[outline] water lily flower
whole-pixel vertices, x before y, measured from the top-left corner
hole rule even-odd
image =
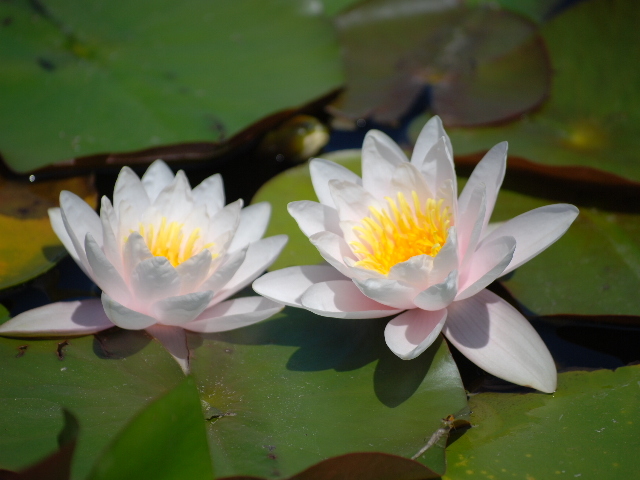
[[[316,158],[309,164],[313,186],[320,202],[298,201],[288,204],[289,212],[329,265],[297,266],[268,273],[254,282],[254,290],[269,299],[329,317],[360,319],[395,316],[386,326],[384,334],[387,345],[398,357],[408,360],[418,356],[430,346],[441,332],[458,350],[483,369],[500,378],[546,392],[555,391],[557,376],[554,362],[546,346],[531,325],[515,308],[485,288],[497,278],[512,271],[553,244],[568,228],[578,214],[577,207],[565,204],[545,206],[520,215],[494,228],[488,224],[506,169],[507,143],[501,143],[492,148],[477,166],[459,197],[450,141],[438,117],[434,117],[425,126],[419,136],[410,161],[396,144],[382,132],[371,130],[365,138],[362,153],[362,178],[336,163]]]
[[[281,309],[282,305],[258,296],[226,299],[249,284],[274,262],[288,239],[283,235],[261,239],[269,222],[270,204],[262,203],[243,208],[242,199],[226,205],[221,175],[212,175],[192,190],[183,170],[174,175],[164,162],[156,160],[140,179],[129,167],[122,168],[115,185],[112,204],[106,196],[102,198],[100,216],[76,194],[66,191],[60,193],[60,208],[49,209],[49,215],[53,229],[76,263],[102,290],[101,298],[51,304],[22,313],[0,326],[0,336],[65,336],[90,334],[115,326],[132,330],[144,329],[163,344],[185,371],[189,371],[189,354],[185,330],[207,333],[231,330],[266,319]]]

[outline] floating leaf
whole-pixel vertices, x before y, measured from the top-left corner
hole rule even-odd
[[[640,49],[640,11],[634,3],[621,0],[589,0],[578,3],[551,20],[541,31],[548,48],[555,74],[549,100],[540,111],[513,123],[498,127],[449,130],[457,155],[487,150],[499,141],[508,140],[511,153],[546,165],[579,165],[597,168],[639,181],[640,177],[640,162],[637,155],[640,150],[640,94],[633,79],[640,77],[640,64],[629,60],[630,53]],[[423,120],[416,120],[416,130],[423,124]]]
[[[12,169],[23,172],[61,160],[108,152],[122,152],[181,142],[222,140],[274,111],[304,103],[339,86],[341,78],[337,47],[329,22],[311,2],[301,0],[269,2],[259,8],[250,0],[227,2],[188,0],[178,4],[167,0],[117,1],[61,2],[16,0],[0,3],[0,59],[4,72],[0,77],[0,152]]]
[[[0,231],[4,232],[0,240],[0,289],[16,285],[31,279],[48,270],[65,255],[66,251],[51,228],[47,210],[52,207],[57,207],[60,190],[68,190],[74,192],[95,208],[97,200],[97,195],[91,177],[80,177],[71,179],[46,181],[33,183],[12,181],[0,177]]]
[[[338,108],[346,116],[355,119],[366,116],[382,123],[393,123],[405,114],[427,85],[431,85],[433,109],[450,125],[474,125],[499,121],[518,116],[540,104],[548,93],[550,73],[546,51],[534,25],[518,15],[490,8],[469,8],[447,1],[413,1],[369,0],[337,16],[335,22],[343,49],[347,86],[346,99]]]
[[[125,480],[130,479],[152,478],[156,480],[184,478],[191,480],[213,480],[213,471],[208,449],[204,422],[198,393],[192,378],[187,379],[147,407],[134,418],[117,436],[114,442],[98,461],[88,478],[92,480],[111,479]]]
[[[203,400],[211,409],[208,431],[211,454],[218,475],[249,475],[281,478],[294,474],[326,458],[351,452],[382,452],[408,457],[415,455],[441,425],[442,418],[457,413],[466,406],[466,398],[457,369],[444,342],[440,340],[418,358],[410,361],[399,360],[386,346],[383,332],[387,319],[353,320],[325,318],[300,309],[286,309],[283,313],[266,322],[202,340],[192,336],[189,344],[202,341],[202,345],[195,349],[191,365]],[[440,447],[429,450],[417,460],[440,473],[444,472],[444,451]]]
[[[559,375],[557,392],[552,395],[533,393],[480,393],[470,398],[472,428],[450,445],[447,452],[448,470],[445,479],[535,478],[540,479],[563,478],[634,478],[637,474],[637,443],[640,433],[637,411],[639,398],[640,366],[629,366],[612,371],[608,370],[567,372]]]

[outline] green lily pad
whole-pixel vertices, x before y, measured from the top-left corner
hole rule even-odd
[[[158,480],[171,480],[179,478],[194,480],[213,480],[213,471],[207,441],[203,416],[197,389],[192,378],[187,378],[183,382],[155,401],[136,416],[124,430],[120,432],[113,443],[96,464],[89,478],[90,480],[113,479],[125,480],[130,479],[152,478]]]
[[[640,288],[640,215],[583,208],[580,215],[564,236],[554,245],[503,279],[503,283],[526,309],[536,315],[567,314],[602,315],[606,314],[638,315],[636,296]],[[288,203],[295,200],[316,200],[307,165],[285,171],[267,183],[256,195],[255,201],[270,201],[275,212],[284,212]],[[319,263],[324,260],[289,215],[275,214],[267,233],[285,233],[289,235],[289,242],[272,270],[294,265]],[[553,203],[549,200],[502,189],[492,217],[493,222],[505,221],[529,210]],[[351,150],[322,156],[340,163],[359,174],[360,162],[360,150]],[[459,180],[461,190],[464,181]]]
[[[4,413],[0,417],[0,468],[16,471],[31,465],[58,448],[57,437],[62,425],[62,406],[76,414],[80,425],[80,429],[71,478],[85,478],[98,454],[104,450],[117,432],[151,400],[179,383],[184,377],[178,365],[162,347],[143,333],[113,329],[94,337],[90,336],[65,340],[0,339],[0,410]]]
[[[600,370],[591,372],[577,371],[559,374],[557,392],[552,395],[533,393],[522,394],[504,393],[483,393],[472,396],[470,400],[472,428],[450,445],[447,452],[448,470],[444,478],[449,480],[470,479],[532,478],[541,479],[564,478],[634,478],[637,474],[637,444],[640,433],[637,408],[640,397],[640,366],[619,367],[616,371]]]
[[[637,27],[640,20],[640,11],[634,3],[621,0],[589,0],[578,3],[560,14],[542,27],[541,33],[548,47],[554,74],[550,98],[540,111],[503,126],[468,129],[454,129],[449,132],[457,154],[487,150],[500,141],[508,140],[511,153],[546,165],[579,165],[597,168],[635,180],[640,180],[640,163],[637,153],[640,149],[640,95],[633,79],[640,77],[640,64],[629,60],[629,53],[640,49],[640,32]],[[417,132],[425,119],[417,119],[413,130]]]
[[[270,1],[259,7],[252,1],[216,2],[193,0],[177,3],[168,0],[116,1],[61,2],[17,0],[0,4],[0,61],[4,67],[0,79],[0,151],[8,165],[16,171],[23,172],[66,159],[108,152],[122,152],[187,141],[217,141],[232,135],[265,115],[309,101],[339,86],[342,82],[337,45],[328,19],[310,1]]]
[[[353,120],[368,116],[377,122],[392,124],[400,119],[430,84],[433,109],[448,123],[467,126],[500,121],[518,116],[539,105],[547,95],[551,75],[545,48],[534,24],[521,16],[504,10],[459,5],[455,2],[402,0],[368,0],[338,15],[334,21],[342,47],[347,84],[344,101],[336,106],[341,115]]]
[[[66,251],[51,228],[49,217],[47,212],[48,208],[57,207],[60,190],[68,190],[74,192],[95,208],[97,201],[97,194],[91,177],[80,177],[62,180],[51,180],[31,184],[7,180],[0,177],[0,231],[5,232],[0,238],[0,290],[23,283],[47,271],[66,255]]]
[[[408,457],[415,455],[441,425],[443,418],[466,408],[466,397],[457,369],[445,343],[440,339],[416,360],[402,361],[386,347],[383,331],[388,319],[352,320],[324,318],[300,309],[286,309],[271,320],[244,329],[202,338],[191,335],[190,343],[193,348],[201,341],[192,358],[192,372],[198,384],[202,400],[208,408],[210,421],[208,432],[212,458],[218,475],[247,475],[273,477],[289,476],[326,458],[352,452],[381,452]],[[444,472],[444,448],[433,447],[417,460],[440,474]]]

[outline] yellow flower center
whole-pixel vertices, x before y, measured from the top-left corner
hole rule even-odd
[[[193,229],[183,246],[183,241],[184,235],[183,230],[184,224],[175,221],[168,223],[164,216],[157,231],[152,223],[146,226],[139,224],[139,232],[145,241],[149,249],[154,256],[164,256],[175,267],[182,263],[201,251],[214,245],[214,243],[210,243],[203,246],[196,251],[194,249],[196,242],[200,237],[200,228]],[[213,259],[218,255],[212,254]]]
[[[402,193],[398,193],[396,201],[387,196],[388,209],[380,210],[370,206],[371,215],[363,220],[354,230],[360,241],[351,242],[353,251],[359,259],[354,265],[372,270],[386,275],[393,266],[415,256],[424,254],[435,256],[446,242],[448,229],[451,224],[452,217],[448,207],[443,207],[443,200],[429,199],[421,205],[417,193],[412,191],[412,204],[408,201]]]

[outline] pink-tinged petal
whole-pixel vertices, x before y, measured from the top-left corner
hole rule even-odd
[[[131,286],[134,299],[139,308],[146,308],[159,299],[178,295],[180,291],[181,279],[175,269],[165,257],[158,256],[141,261],[133,270],[131,276]]]
[[[212,217],[211,222],[211,226],[208,234],[204,241],[208,243],[220,235],[227,232],[235,233],[240,221],[240,215],[243,205],[243,199],[239,199],[234,202],[225,206]]]
[[[453,270],[443,282],[432,286],[421,292],[414,298],[415,305],[421,309],[429,311],[435,311],[443,309],[453,302],[458,290],[458,274],[457,270]]]
[[[359,185],[349,182],[341,182],[334,180],[329,185],[340,220],[345,221],[354,221],[359,222],[365,217],[369,216],[370,212],[369,208],[373,207],[380,209],[384,206],[370,193]]]
[[[444,245],[434,258],[433,267],[430,273],[429,280],[429,284],[436,284],[442,282],[449,275],[452,270],[457,270],[459,265],[457,231],[456,227],[450,227],[448,231],[447,238]]]
[[[494,146],[483,158],[475,168],[459,198],[459,206],[461,211],[465,211],[473,202],[474,191],[481,184],[485,184],[486,198],[485,216],[483,222],[483,228],[488,224],[495,205],[499,190],[502,184],[506,170],[506,161],[508,145],[506,141]]]
[[[222,176],[219,174],[215,174],[206,179],[194,188],[192,192],[196,205],[206,205],[209,215],[212,216],[225,206],[225,196]]]
[[[168,222],[176,221],[181,222],[186,216],[193,209],[195,204],[188,179],[181,169],[177,173],[172,183],[164,188],[160,193],[153,204],[162,215],[167,218]]]
[[[568,204],[554,204],[535,209],[520,215],[502,224],[482,240],[480,246],[502,236],[512,236],[516,239],[517,248],[510,263],[502,274],[506,274],[533,258],[558,240],[566,231],[578,215],[579,211],[575,206]]]
[[[377,130],[370,130],[366,135],[363,143],[362,152],[362,185],[364,189],[370,192],[374,192],[381,198],[388,196],[395,197],[395,193],[391,187],[391,182],[395,169],[403,163],[407,162],[406,156],[394,141],[385,134]]]
[[[59,302],[47,305],[24,312],[14,317],[0,326],[0,335],[21,337],[56,336],[87,335],[98,332],[114,326],[105,313],[100,300],[96,299],[65,302]]]
[[[285,305],[302,308],[301,298],[305,291],[313,285],[321,282],[325,282],[333,280],[343,280],[347,278],[330,265],[314,265],[312,266],[298,266],[290,267],[267,273],[253,282],[252,286],[255,292],[267,298]]]
[[[101,221],[96,212],[85,202],[81,198],[69,191],[62,191],[60,194],[60,205],[63,223],[70,239],[76,251],[80,263],[84,268],[85,273],[91,272],[88,264],[84,250],[84,239],[89,232],[99,243],[102,239]]]
[[[103,236],[102,241],[104,254],[109,261],[117,270],[122,275],[124,271],[123,264],[123,260],[120,248],[120,243],[116,237],[116,231],[114,231],[114,225],[117,225],[114,212],[110,202],[107,197],[103,197],[100,213],[100,218],[102,226],[102,230]]]
[[[186,333],[183,328],[157,324],[146,328],[148,333],[162,344],[165,349],[170,353],[180,366],[186,376],[190,371],[190,357]]]
[[[427,183],[432,191],[438,196],[443,185],[449,181],[452,183],[453,198],[457,198],[457,181],[453,162],[452,151],[446,146],[446,137],[441,137],[428,152],[422,165],[419,169],[424,176]]]
[[[339,219],[337,211],[333,208],[316,202],[304,200],[289,203],[287,208],[289,213],[296,221],[299,227],[304,234],[309,237],[315,234],[323,231],[327,231],[338,234],[340,231]]]
[[[107,294],[103,292],[101,298],[103,308],[106,315],[114,324],[124,329],[135,330],[145,329],[157,322],[155,318],[130,309],[122,305],[109,297]]]
[[[476,248],[483,230],[486,207],[486,201],[485,188],[484,184],[480,183],[476,187],[469,198],[469,202],[463,207],[459,202],[459,214],[456,223],[456,227],[458,234],[459,246],[458,244],[459,257],[461,261],[461,271],[464,271]]]
[[[271,205],[267,202],[261,202],[256,204],[250,205],[240,211],[240,219],[234,236],[229,248],[231,252],[242,249],[252,243],[261,239],[265,234],[271,214]]]
[[[273,302],[265,298],[254,296],[256,297],[244,297],[226,301],[215,305],[207,309],[194,321],[184,325],[183,328],[196,332],[207,333],[221,332],[235,329],[254,324],[270,317],[282,310],[284,306],[278,303]]]
[[[303,308],[322,316],[337,318],[361,319],[386,317],[400,312],[401,310],[392,308],[381,304],[363,295],[351,280],[333,280],[314,284],[309,287],[302,295],[300,300]]]
[[[468,299],[454,302],[448,309],[448,318],[443,331],[448,340],[463,354],[481,368],[498,377],[519,385],[528,386],[547,393],[555,392],[557,376],[555,365],[547,347],[529,322],[514,308],[495,294],[487,290],[483,291]]]
[[[309,239],[312,244],[316,247],[324,259],[341,273],[346,276],[351,276],[350,268],[344,263],[344,258],[350,258],[355,261],[357,260],[350,248],[341,236],[327,231],[313,234]]]
[[[456,300],[462,300],[470,297],[478,293],[503,274],[504,270],[512,259],[516,250],[516,240],[512,237],[501,237],[488,242],[483,242],[473,255],[466,269],[462,274],[459,291]]]
[[[212,261],[212,256],[208,250],[205,250],[192,257],[175,267],[176,271],[180,277],[181,283],[180,293],[183,294],[192,292],[198,290],[203,281],[207,278]]]
[[[131,168],[124,166],[121,170],[115,183],[113,197],[113,205],[116,211],[119,210],[120,203],[124,201],[133,206],[140,213],[147,209],[150,204],[149,198],[145,189],[140,179]]]
[[[154,318],[163,325],[180,326],[192,321],[204,311],[213,297],[213,292],[209,291],[205,292],[199,292],[165,298],[158,301],[151,308]]]
[[[153,258],[153,254],[150,251],[143,237],[137,232],[133,232],[129,236],[124,245],[123,254],[123,261],[125,278],[130,278],[131,274],[135,268],[140,262]]]
[[[416,289],[412,286],[396,280],[384,278],[369,278],[364,280],[354,279],[353,281],[363,294],[379,303],[394,308],[402,310],[416,308],[413,299],[416,294]]]
[[[214,296],[214,301],[218,302],[227,298],[251,283],[271,265],[276,259],[288,241],[287,235],[278,235],[263,239],[250,245],[249,246],[243,263],[226,285]]]
[[[90,234],[88,233],[85,240],[85,247],[88,261],[93,271],[93,277],[97,285],[111,297],[120,303],[127,304],[129,303],[131,296],[129,289],[117,270],[109,261],[101,249]]]
[[[316,194],[320,203],[335,208],[335,204],[329,188],[329,182],[332,180],[346,181],[357,184],[362,185],[362,179],[345,167],[334,162],[319,158],[315,158],[310,161],[309,168],[313,186]]]
[[[224,287],[235,274],[245,260],[247,250],[246,248],[227,255],[222,263],[214,267],[215,271],[197,288],[202,291],[210,290],[215,293]]]
[[[417,168],[410,163],[406,162],[398,166],[393,172],[391,182],[393,191],[389,196],[396,200],[398,192],[402,192],[407,200],[411,203],[412,192],[416,192],[419,200],[423,203],[430,198],[435,198],[423,176]]]
[[[431,149],[440,139],[444,137],[444,142],[450,153],[453,153],[453,149],[450,140],[443,127],[441,120],[438,116],[434,116],[428,121],[422,129],[416,141],[411,159],[411,163],[420,169],[426,158],[427,154]]]
[[[52,228],[63,245],[69,254],[82,270],[89,276],[84,265],[80,260],[74,244],[67,231],[62,216],[61,208],[54,207],[56,208],[48,208],[48,214]]]
[[[149,200],[152,204],[164,188],[172,183],[174,179],[174,174],[168,165],[163,160],[155,160],[148,168],[143,175],[141,179],[142,184],[147,194]]]
[[[415,309],[404,312],[396,317],[387,324],[384,334],[387,345],[397,356],[404,360],[410,360],[415,358],[427,349],[435,340],[441,331],[447,317],[447,310],[445,309],[434,311],[426,311],[418,309]]]

